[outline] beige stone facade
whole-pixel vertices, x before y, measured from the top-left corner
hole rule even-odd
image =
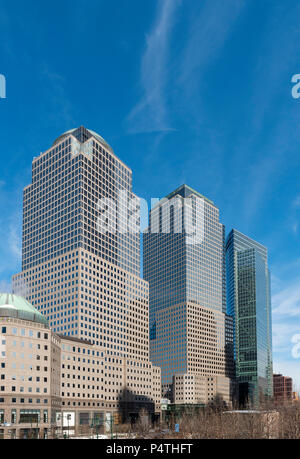
[[[126,271],[83,249],[78,249],[55,258],[47,262],[24,271],[13,277],[13,293],[18,294],[25,293],[26,299],[48,319],[51,328],[57,333],[72,337],[90,341],[106,350],[109,354],[125,356],[144,361],[149,361],[149,345],[148,326],[149,302],[148,283],[139,277]]]
[[[184,403],[186,388],[179,390],[178,384],[190,385],[194,381],[193,395],[189,394],[189,400],[185,403],[206,403],[218,394],[229,404],[231,397],[231,378],[233,374],[232,338],[227,316],[222,311],[218,311],[192,303],[177,305],[166,308],[156,313],[156,339],[152,341],[151,346],[156,355],[156,364],[166,367],[171,366],[176,357],[186,362],[185,372],[176,372],[173,381],[173,387],[168,384],[162,386],[163,395],[169,395],[175,403]],[[213,392],[207,389],[212,384]],[[224,333],[225,328],[227,333]]]
[[[225,376],[226,372],[226,359],[225,322],[226,316],[222,311],[218,311],[205,307],[200,306],[196,304],[189,303],[187,306],[187,373],[196,373],[209,376],[221,375]]]
[[[216,376],[212,377],[202,376],[198,374],[186,374],[182,375],[175,375],[173,379],[174,401],[175,404],[202,404],[206,405],[215,401],[218,396],[222,398],[227,405],[230,405],[231,401],[230,396],[230,379],[223,376]]]
[[[160,381],[160,369],[153,367],[151,363],[120,357],[112,357],[103,349],[86,341],[58,335],[42,324],[10,317],[0,317],[1,346],[0,369],[1,386],[0,399],[0,436],[7,438],[28,438],[32,436],[51,438],[64,432],[68,435],[77,435],[90,430],[91,426],[98,426],[102,431],[106,429],[107,420],[117,414],[120,422],[134,418],[143,408],[156,415],[160,413],[161,386]]]
[[[19,438],[36,429],[50,429],[52,411],[60,410],[60,363],[59,338],[52,335],[51,331],[45,326],[41,324],[7,317],[0,317],[1,346],[0,369],[1,386],[0,391],[0,435],[13,438]]]

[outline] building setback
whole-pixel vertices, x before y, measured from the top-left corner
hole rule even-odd
[[[51,330],[57,335],[87,341],[103,350],[108,358],[129,359],[141,364],[135,369],[138,376],[143,365],[149,365],[149,316],[148,283],[140,277],[140,247],[139,234],[128,230],[128,204],[135,196],[132,191],[132,172],[116,155],[104,139],[96,133],[81,126],[63,134],[54,142],[51,148],[34,159],[32,165],[32,183],[24,189],[23,205],[22,272],[13,277],[13,293],[24,297],[48,320]],[[103,211],[108,210],[107,227],[103,229]],[[140,397],[140,389],[135,396]]]
[[[227,296],[228,313],[234,319],[234,346],[237,381],[239,385],[239,396],[241,404],[250,403],[254,405],[259,404],[262,398],[273,396],[272,345],[271,305],[270,292],[270,273],[268,267],[268,253],[265,247],[236,230],[232,230],[228,236],[226,246]]]
[[[232,361],[232,319],[225,314],[224,263],[224,227],[219,221],[219,210],[213,203],[185,184],[161,201],[151,210],[149,228],[144,234],[144,277],[149,282],[150,302],[150,338],[151,360],[153,364],[161,368],[163,395],[178,403],[185,403],[187,393],[191,391],[185,386],[192,382],[195,388],[189,398],[188,403],[208,403],[218,394],[222,395],[226,402],[230,403],[230,378],[233,372]],[[222,379],[222,384],[216,384],[217,378]]]

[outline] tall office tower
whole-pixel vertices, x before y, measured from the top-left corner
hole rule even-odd
[[[219,221],[219,210],[212,202],[184,184],[161,201],[151,210],[149,227],[144,236],[144,277],[149,282],[150,302],[150,349],[151,361],[162,369],[163,396],[169,396],[179,403],[185,398],[180,395],[188,390],[188,386],[183,390],[181,386],[190,383],[192,375],[201,376],[193,379],[195,386],[195,395],[188,403],[202,403],[213,398],[222,386],[222,394],[229,402],[229,380],[230,366],[228,366],[227,352],[232,342],[232,334],[230,328],[231,319],[224,314],[224,227]],[[208,398],[205,386],[211,389]],[[211,378],[208,386],[206,378]]]
[[[25,188],[23,206],[23,231],[22,270],[24,271],[78,248],[82,248],[95,255],[131,273],[139,275],[140,269],[139,235],[132,232],[127,232],[126,205],[124,196],[119,199],[120,190],[128,194],[128,201],[134,197],[132,190],[132,172],[114,153],[111,147],[95,132],[80,127],[80,128],[66,132],[57,139],[49,150],[33,160],[32,167],[32,184]],[[117,231],[101,233],[97,229],[98,200],[107,198],[113,199],[116,205]]]
[[[46,317],[52,330],[56,333],[88,341],[103,348],[106,354],[134,359],[140,369],[149,364],[149,319],[148,284],[139,275],[140,269],[139,234],[132,231],[128,225],[132,215],[127,212],[128,205],[134,197],[132,190],[132,172],[115,154],[105,140],[93,131],[81,127],[62,134],[48,150],[32,161],[32,184],[24,189],[22,272],[13,278],[13,292],[22,295]]]
[[[270,273],[268,267],[268,253],[265,247],[236,230],[232,230],[227,238],[226,249],[227,284],[227,298],[228,314],[234,319],[234,346],[237,381],[239,385],[240,395],[240,403],[244,404],[246,400],[254,405],[258,404],[262,397],[269,397],[273,395],[272,366],[272,334],[270,288]]]

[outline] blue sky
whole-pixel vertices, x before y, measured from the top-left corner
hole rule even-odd
[[[31,159],[48,148],[55,138],[65,131],[82,124],[100,133],[134,172],[134,190],[141,198],[162,197],[183,183],[188,184],[214,201],[220,209],[221,219],[228,231],[234,227],[267,246],[269,250],[272,281],[274,345],[274,369],[294,377],[300,391],[300,360],[292,357],[292,336],[300,333],[300,128],[300,100],[291,98],[292,76],[300,71],[300,4],[298,0],[204,0],[200,1],[182,0],[64,0],[47,2],[2,0],[0,6],[0,73],[6,76],[8,98],[0,100],[0,290],[9,289],[10,275],[20,270],[22,205],[22,188],[31,181]]]

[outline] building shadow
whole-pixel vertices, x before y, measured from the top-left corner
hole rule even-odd
[[[134,393],[129,389],[126,386],[120,393],[118,397],[118,412],[120,416],[120,419],[123,424],[128,422],[132,424],[136,423],[142,413],[147,414],[149,418],[152,422],[155,422],[155,404],[152,399],[151,399],[146,396]]]

